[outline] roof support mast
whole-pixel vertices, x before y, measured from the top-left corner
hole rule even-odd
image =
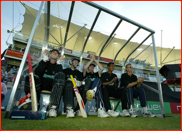
[[[98,61],[100,61],[100,57],[102,53],[104,48],[112,36],[115,32],[118,27],[122,21],[122,20],[121,18],[115,27],[106,41],[101,50],[98,57]]]
[[[36,18],[34,24],[29,38],[28,41],[24,54],[23,58],[21,62],[19,70],[17,74],[16,80],[13,86],[11,94],[9,100],[6,111],[5,118],[9,118],[10,116],[13,105],[13,100],[14,100],[18,85],[18,84],[20,80],[20,78],[22,74],[24,66],[26,62],[29,51],[34,35],[36,28],[37,25],[41,15],[41,13],[43,9],[46,2],[42,1],[44,2],[41,2],[41,4]]]
[[[125,43],[120,49],[115,56],[114,60],[113,61],[114,63],[118,55],[121,51],[127,44],[135,35],[140,29],[139,27],[132,35]]]
[[[68,20],[67,26],[65,34],[64,42],[63,47],[61,53],[61,55],[64,55],[65,45],[66,45],[67,37],[69,29],[70,23],[71,20],[74,7],[75,1],[72,1],[71,7]]]
[[[49,29],[50,25],[50,1],[48,1],[45,9],[48,10],[44,12],[47,12],[47,20],[45,22],[46,27],[45,30],[45,34],[44,34],[45,36],[44,39],[45,37],[42,48],[41,58],[43,58],[44,52],[44,50],[48,48],[49,39],[50,27]]]
[[[87,36],[84,44],[83,47],[80,57],[80,64],[82,62],[83,54],[85,47],[90,36],[90,34],[91,34],[94,27],[99,16],[101,12],[101,10],[99,10],[92,25],[90,30]]]

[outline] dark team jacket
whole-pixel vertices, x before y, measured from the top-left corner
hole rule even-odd
[[[73,78],[75,78],[79,81],[83,81],[83,76],[81,71],[80,73],[80,71],[76,69],[77,70],[72,70],[71,68],[67,68],[63,70],[63,71],[65,75],[66,80],[71,80],[70,75],[73,75]]]
[[[44,62],[43,60],[39,62],[39,64],[35,70],[35,74],[39,76],[41,78],[43,78],[43,75],[45,74],[50,75],[54,75],[59,72],[63,72],[63,70],[62,65],[55,63],[56,64],[51,64],[50,61]],[[47,79],[48,80],[51,78],[44,78],[45,80]]]
[[[110,82],[113,78],[117,77],[117,75],[113,73],[111,75],[107,72],[105,72],[101,74],[101,79],[102,83],[106,82]],[[110,83],[112,84],[106,85],[106,87],[111,88],[116,88],[114,86],[114,82]],[[118,80],[116,82],[118,85]]]
[[[83,78],[91,78],[89,79],[93,82],[96,78],[99,78],[99,76],[98,72],[94,73],[86,73],[86,76]]]
[[[131,78],[127,73],[125,73],[121,75],[121,80],[120,78],[121,84],[120,83],[121,88],[123,86],[126,88],[129,83],[132,83],[137,81],[137,76],[133,74],[132,74]],[[133,87],[133,88],[137,86],[136,85],[134,86]]]

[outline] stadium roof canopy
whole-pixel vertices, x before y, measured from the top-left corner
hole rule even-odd
[[[127,61],[132,58],[142,60],[142,61],[146,60],[145,63],[149,63],[154,66],[155,64],[154,56],[153,51],[153,47],[150,41],[151,39],[151,34],[155,33],[154,31],[144,26],[139,27],[130,22],[128,22],[126,16],[125,19],[119,19],[120,14],[110,13],[107,12],[107,9],[103,10],[96,9],[89,1],[85,4],[81,2],[76,2],[73,9],[72,18],[70,22],[69,30],[67,36],[67,40],[65,46],[65,48],[81,52],[92,53],[98,56],[120,61],[125,61],[127,58]],[[71,2],[65,3],[63,2],[59,4],[55,2],[51,2],[50,9],[50,18],[49,29],[48,44],[57,47],[63,47],[64,45],[65,35],[68,23],[69,14],[71,9]],[[176,49],[164,48],[156,47],[157,55],[159,64],[162,62],[165,64],[181,63],[181,49]],[[24,17],[23,27],[20,32],[23,34],[24,38],[29,39],[30,34],[38,11],[26,5],[25,4],[26,10]],[[37,26],[36,32],[34,36],[34,40],[39,43],[43,43],[46,33],[44,32],[47,27],[47,14],[43,12],[39,22],[41,26]],[[133,27],[130,31],[128,27]],[[161,49],[162,51],[162,61],[161,59]],[[87,40],[88,34],[90,34],[88,39]],[[135,38],[140,38],[140,40]],[[58,13],[62,12],[62,14]]]

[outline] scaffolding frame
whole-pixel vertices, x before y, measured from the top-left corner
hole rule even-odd
[[[123,67],[131,54],[132,55],[149,37],[152,37],[152,41],[154,54],[156,74],[157,78],[158,91],[149,88],[150,90],[155,92],[159,94],[160,105],[161,109],[161,115],[158,116],[165,119],[164,107],[162,91],[159,74],[158,62],[157,58],[157,54],[156,50],[155,41],[154,35],[155,31],[140,24],[134,21],[123,16],[108,9],[95,3],[88,1],[82,1],[82,2],[99,10],[97,14],[87,37],[84,44],[80,57],[80,61],[82,61],[82,56],[89,37],[99,16],[99,15],[102,11],[106,13],[116,17],[120,19],[119,21],[104,44],[101,49],[98,57],[99,59],[97,60],[100,60],[100,57],[105,46],[111,38],[112,36],[115,32],[118,27],[121,23],[123,21],[127,22],[138,27],[137,29],[125,43],[116,54],[113,60],[114,62],[121,51],[128,43],[137,33],[140,29],[143,29],[151,33],[150,34],[130,53],[125,61]],[[11,93],[6,112],[5,118],[9,118],[13,105],[13,100],[14,100],[20,78],[22,74],[23,70],[28,54],[33,38],[36,28],[38,22],[42,11],[44,7],[47,3],[47,21],[50,21],[50,1],[42,1],[39,10],[34,23],[27,45],[22,61],[20,65],[19,72],[18,72],[16,80]],[[67,35],[69,31],[70,22],[72,17],[72,15],[74,8],[75,1],[72,1],[71,7],[66,30],[63,47],[61,53],[63,56],[64,54],[65,47],[67,40]],[[49,29],[47,29],[45,33],[48,35],[49,33],[50,35]],[[48,39],[50,38],[47,38],[47,42],[44,46],[45,49],[48,44]],[[49,25],[49,22],[46,24]]]

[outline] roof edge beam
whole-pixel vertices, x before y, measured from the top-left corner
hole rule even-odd
[[[93,2],[89,1],[82,1],[82,2],[87,4],[98,9],[100,9],[105,12],[119,18],[124,20],[134,25],[139,27],[152,33],[155,33],[155,31],[138,23],[128,18],[123,16],[108,9]]]

